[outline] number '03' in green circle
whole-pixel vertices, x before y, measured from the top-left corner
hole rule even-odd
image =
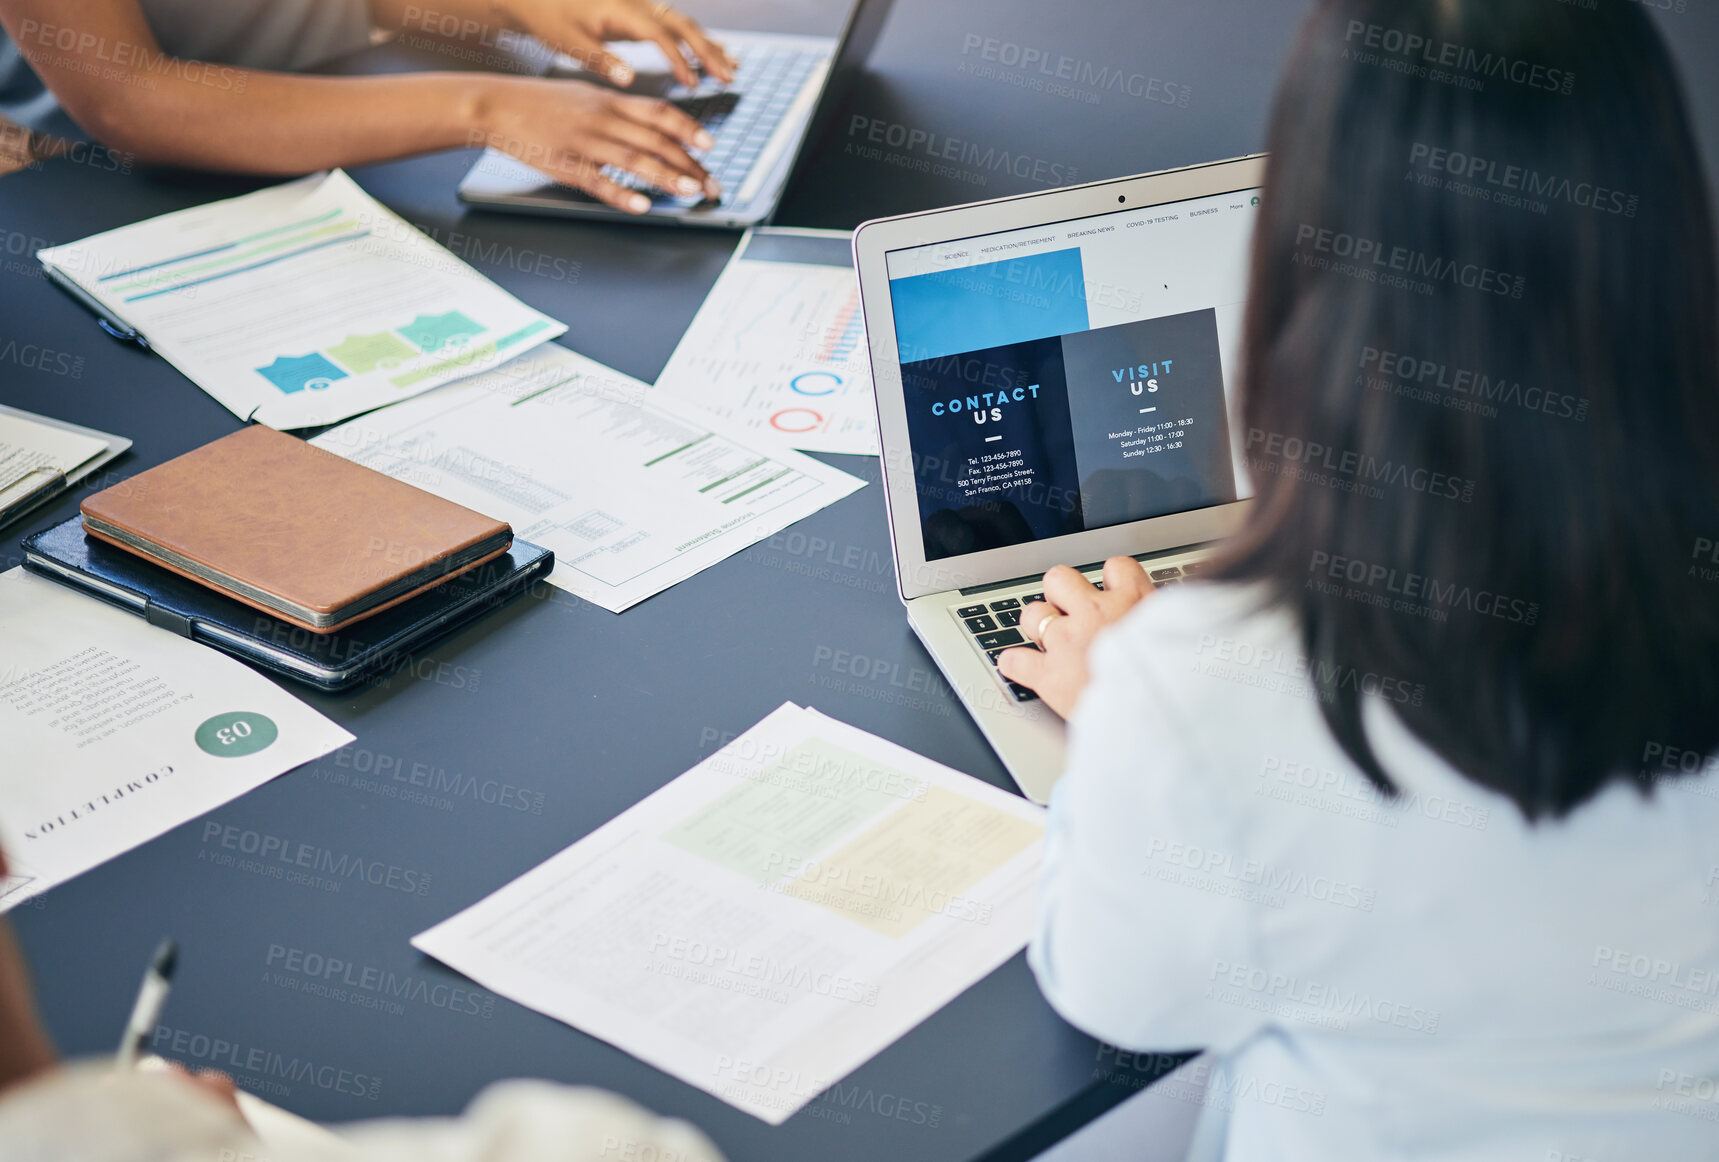
[[[275,723],[265,715],[252,712],[231,712],[210,718],[198,727],[194,739],[201,750],[217,757],[238,757],[257,753],[272,744],[278,736],[278,729]]]

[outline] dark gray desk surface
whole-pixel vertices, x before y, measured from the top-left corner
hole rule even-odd
[[[214,811],[211,820],[411,870],[429,882],[422,896],[348,881],[332,894],[213,864],[198,820],[14,912],[53,1031],[70,1054],[110,1051],[150,948],[163,932],[184,945],[180,981],[165,1016],[189,1063],[246,1060],[251,1050],[334,1068],[262,1093],[320,1120],[453,1112],[493,1078],[529,1075],[604,1086],[704,1126],[732,1158],[935,1159],[1029,1157],[1151,1078],[1056,1018],[1018,955],[779,1129],[768,1127],[586,1035],[503,1000],[477,1015],[453,1010],[422,989],[384,1010],[291,988],[278,976],[284,949],[298,950],[431,986],[465,982],[411,950],[407,938],[510,880],[659,787],[786,699],[806,703],[1003,787],[1009,780],[907,629],[894,591],[879,490],[873,486],[619,617],[549,589],[434,647],[404,672],[345,697],[294,691],[357,735],[357,744]],[[780,218],[787,224],[850,226],[865,217],[1240,154],[1259,148],[1271,86],[1301,0],[1187,3],[1046,5],[1029,0],[897,0],[829,132],[810,147]],[[155,464],[235,429],[234,418],[159,359],[103,337],[81,310],[38,275],[33,249],[264,184],[188,174],[128,173],[62,161],[0,181],[0,401],[133,436],[136,448],[100,484]],[[735,236],[662,227],[592,225],[469,212],[452,197],[470,151],[356,170],[364,187],[520,297],[571,325],[563,343],[636,376],[653,380],[730,251]],[[1186,108],[1106,89],[1092,98],[1038,93],[975,72],[988,37],[1187,88]],[[1717,18],[1694,8],[1661,15],[1682,59],[1710,157],[1719,119],[1711,67]],[[692,7],[711,23],[819,31],[835,21],[827,2],[748,2]],[[911,148],[864,152],[874,123],[960,138],[969,161],[955,175],[924,172]],[[72,514],[85,489],[7,533],[0,568],[15,565],[17,536]],[[520,788],[541,813],[494,804],[460,789],[487,780]],[[395,45],[356,67],[398,68],[419,58]],[[838,650],[870,658],[859,678],[831,663]],[[876,484],[875,459],[832,458]],[[375,1098],[344,1092],[379,1078]],[[237,1069],[253,1088],[268,1075]]]

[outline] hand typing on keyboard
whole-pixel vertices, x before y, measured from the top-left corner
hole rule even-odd
[[[552,48],[573,58],[584,68],[625,87],[634,81],[634,69],[603,46],[616,41],[652,42],[661,48],[677,80],[689,89],[698,86],[697,66],[725,83],[734,80],[736,62],[723,47],[710,39],[699,23],[665,3],[654,3],[649,0],[495,0],[494,5],[517,31],[528,33]]]
[[[622,93],[578,80],[486,76],[471,103],[474,125],[467,144],[493,147],[618,209],[641,214],[652,208],[651,189],[694,201],[720,199],[723,183],[691,152],[712,150],[716,140],[695,116],[667,101]],[[493,7],[513,31],[527,33],[574,60],[583,69],[624,88],[637,80],[633,67],[603,46],[614,41],[650,42],[660,47],[677,81],[691,90],[700,86],[700,72],[725,84],[734,78],[738,62],[690,18],[666,4],[640,0],[493,0]]]
[[[721,183],[688,150],[712,148],[713,138],[694,118],[665,101],[625,94],[581,81],[487,76],[478,120],[489,128],[474,132],[469,144],[490,146],[510,155],[561,182],[626,212],[643,213],[651,208],[651,197],[621,180],[630,174],[640,180],[634,186],[647,185],[675,196],[700,199],[721,197]]]
[[[1081,573],[1067,566],[1057,566],[1045,574],[1043,584],[1044,601],[1025,605],[1018,627],[1040,650],[1021,647],[1006,650],[998,656],[999,671],[1010,681],[1036,691],[1045,704],[1064,717],[1068,717],[1088,681],[1088,650],[1098,632],[1125,615],[1154,588],[1142,566],[1129,556],[1111,558],[1104,566],[1102,590],[1088,581]]]

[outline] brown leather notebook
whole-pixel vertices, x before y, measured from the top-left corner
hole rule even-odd
[[[252,425],[86,498],[81,507],[86,533],[287,622],[315,633],[329,634],[435,586],[506,551],[513,540],[510,526],[272,429]]]

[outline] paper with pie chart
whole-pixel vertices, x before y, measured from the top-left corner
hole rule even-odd
[[[746,234],[657,381],[657,390],[694,404],[788,448],[820,452],[877,455],[878,447],[871,375],[848,232],[757,227]]]
[[[37,253],[60,284],[69,282],[101,312],[137,330],[150,346],[236,415],[283,430],[329,424],[496,366],[566,331],[566,326],[528,307],[369,196],[341,170],[167,215]]]

